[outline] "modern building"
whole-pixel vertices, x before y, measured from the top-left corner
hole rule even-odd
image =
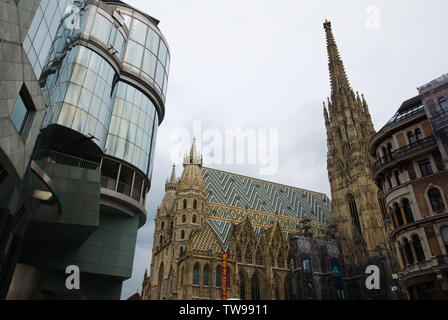
[[[24,238],[23,247],[9,293],[9,298],[78,299],[120,299],[122,281],[131,277],[137,231],[146,221],[145,199],[150,188],[157,131],[164,117],[170,57],[167,42],[158,27],[158,20],[120,1],[36,1],[33,13],[26,17],[31,23],[23,38],[23,49],[29,60],[37,85],[27,89],[30,93],[41,92],[40,107],[47,107],[34,131],[36,142],[27,155],[43,170],[53,183],[59,206],[42,204],[33,214]],[[80,290],[67,290],[65,269],[72,264],[80,269]],[[26,91],[20,96],[27,106]],[[20,1],[19,6],[24,6],[27,1]]]
[[[0,0],[0,7],[0,299],[6,298],[23,243],[23,237],[31,215],[43,201],[50,205],[47,200],[51,200],[52,205],[56,206],[54,185],[47,175],[32,159],[33,150],[46,112],[46,104],[38,81],[40,76],[42,66],[45,62],[53,39],[66,7],[71,1],[45,1],[41,4],[41,0],[13,1]],[[45,7],[51,2],[51,10]],[[34,181],[39,181],[41,185],[36,185]],[[32,270],[27,275],[32,275]]]
[[[145,275],[142,291],[143,299],[159,300],[168,299],[250,299],[255,300],[266,299],[287,300],[297,298],[294,294],[290,268],[291,256],[288,235],[301,235],[305,218],[309,220],[307,231],[316,237],[322,237],[332,220],[329,198],[324,194],[231,173],[203,167],[202,160],[193,143],[190,153],[185,157],[182,176],[177,180],[174,169],[165,186],[166,193],[156,214],[150,278]]]
[[[446,199],[448,199],[448,176],[438,143],[420,95],[404,102],[393,117],[370,141],[369,150],[375,161],[372,168],[376,184],[384,194],[384,219],[388,233],[388,239],[391,248],[399,259],[401,268],[399,273],[401,286],[407,294],[409,299],[448,299],[448,250],[448,208]]]
[[[371,138],[375,133],[368,107],[363,95],[355,94],[349,83],[332,31],[331,23],[325,20],[324,27],[326,35],[331,85],[331,97],[324,109],[324,114],[328,146],[327,163],[328,173],[331,189],[331,206],[342,251],[344,277],[346,281],[346,296],[351,299],[372,298],[380,298],[387,299],[393,296],[392,290],[393,284],[392,276],[394,272],[396,263],[388,250],[381,210],[382,196],[372,177],[372,168],[373,162],[368,153],[368,144]],[[379,257],[388,257],[382,260],[388,266],[384,268],[387,284],[386,289],[382,292],[376,291],[367,291],[364,280],[366,272],[365,266],[372,264],[377,264]]]

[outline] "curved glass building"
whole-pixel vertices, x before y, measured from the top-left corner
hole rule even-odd
[[[137,231],[146,221],[145,199],[150,187],[158,127],[164,119],[170,60],[168,44],[158,27],[158,20],[120,1],[61,1],[47,0],[40,2],[24,41],[24,49],[29,57],[46,105],[46,111],[35,147],[31,157],[53,181],[61,204],[60,210],[54,205],[41,205],[34,215],[25,237],[24,248],[20,258],[20,265],[33,270],[33,288],[25,288],[34,297],[44,298],[115,299],[120,298],[122,281],[131,277]],[[80,290],[69,290],[65,284],[65,270],[71,264],[80,269]],[[20,282],[18,268],[13,283]]]

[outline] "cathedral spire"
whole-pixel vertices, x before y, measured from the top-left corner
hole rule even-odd
[[[198,153],[196,147],[196,140],[194,137],[193,140],[191,148],[189,153],[184,159],[184,166],[188,164],[193,164],[202,166],[202,158]]]
[[[173,165],[173,167],[171,175],[169,182],[170,183],[176,183],[175,167],[175,165]]]
[[[349,90],[351,89],[345,70],[343,63],[340,57],[338,49],[333,35],[330,21],[326,20],[324,24],[324,28],[326,33],[327,45],[328,56],[329,62],[329,69],[331,81],[332,96],[342,88]]]

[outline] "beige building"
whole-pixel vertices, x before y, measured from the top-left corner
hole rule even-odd
[[[404,102],[392,119],[372,138],[369,148],[370,154],[376,159],[372,169],[376,183],[385,195],[385,210],[384,214],[390,247],[394,249],[399,259],[401,267],[400,277],[402,286],[406,291],[410,299],[448,299],[448,293],[448,213],[447,209],[448,189],[447,172],[435,137],[420,96],[415,97]]]
[[[331,96],[324,110],[328,149],[327,164],[332,196],[332,211],[339,235],[345,264],[349,266],[359,265],[363,261],[378,254],[378,248],[387,248],[379,199],[381,195],[372,178],[371,168],[373,164],[372,160],[368,153],[368,144],[375,131],[371,119],[368,106],[363,96],[354,93],[350,85],[332,33],[331,22],[325,21],[324,28],[326,33],[331,85]]]
[[[323,235],[326,224],[331,222],[330,202],[327,196],[323,194],[203,167],[194,143],[190,152],[184,161],[184,169],[181,178],[176,180],[175,167],[166,185],[166,193],[156,215],[150,277],[145,274],[142,292],[143,299],[212,299],[233,298],[258,300],[263,299],[290,299],[294,298],[290,273],[290,251],[287,234],[300,234],[300,230],[310,230],[316,235]]]

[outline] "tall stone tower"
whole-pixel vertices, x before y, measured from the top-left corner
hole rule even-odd
[[[324,113],[328,147],[327,164],[332,196],[332,211],[339,234],[345,263],[347,265],[356,265],[377,254],[377,247],[386,247],[385,236],[381,211],[378,201],[378,190],[372,178],[371,168],[373,163],[368,154],[368,143],[375,132],[364,96],[360,97],[358,93],[355,94],[350,85],[332,33],[330,21],[325,21],[324,26],[326,34],[331,86],[331,95],[326,106],[324,101]]]

